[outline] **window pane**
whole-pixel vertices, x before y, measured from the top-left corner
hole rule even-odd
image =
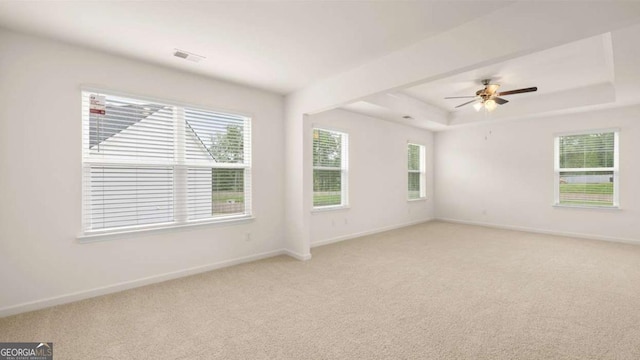
[[[411,170],[420,170],[420,146],[412,144],[408,144],[408,169]]]
[[[317,129],[314,129],[313,134],[313,166],[332,167],[341,168],[342,144],[342,135],[341,133]]]
[[[244,179],[245,169],[226,169],[196,168],[194,169],[188,169],[188,218],[191,220],[207,218],[215,216],[234,214],[241,214],[245,212]]]
[[[421,174],[417,172],[410,172],[408,175],[408,185],[409,199],[416,199],[421,197],[420,184]]]
[[[575,168],[591,168],[614,167],[614,147],[615,135],[612,131],[608,133],[585,134],[579,135],[561,136],[559,139],[559,156],[560,168],[568,169]]]
[[[239,213],[243,213],[245,208],[244,205],[244,169],[213,169],[212,174],[212,195],[213,209],[212,213],[215,215]]]
[[[572,205],[613,206],[614,176],[613,171],[599,171],[595,172],[560,172],[559,192],[560,196],[559,200],[560,204]]]
[[[423,182],[424,180],[424,145],[408,144],[407,150],[408,162],[407,164],[408,168],[408,199],[418,199],[424,196]]]
[[[339,205],[342,203],[341,190],[341,170],[314,170],[314,196],[313,205],[318,206]]]
[[[173,168],[152,168],[112,167],[92,166],[89,170],[90,185],[89,194],[90,221],[92,229],[100,229],[161,223],[173,221]]]
[[[245,128],[245,117],[217,113],[198,110],[185,109],[185,125],[186,159],[200,161],[212,161],[216,163],[244,163],[244,144]]]
[[[173,125],[173,107],[166,105],[112,96],[105,96],[105,108],[104,113],[94,113],[89,110],[89,104],[85,102],[85,110],[88,115],[88,139],[85,143],[88,148],[88,154],[104,159],[148,161],[172,161],[174,156]]]

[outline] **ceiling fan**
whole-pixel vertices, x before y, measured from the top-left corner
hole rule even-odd
[[[493,111],[498,105],[503,105],[509,101],[500,97],[503,96],[537,91],[537,87],[532,87],[506,91],[501,92],[497,92],[500,85],[498,84],[491,84],[490,79],[486,79],[481,81],[485,87],[477,91],[475,96],[467,96],[445,97],[445,99],[474,98],[473,100],[466,102],[455,107],[456,109],[466,105],[474,103],[474,108],[478,111],[484,108],[489,111]]]

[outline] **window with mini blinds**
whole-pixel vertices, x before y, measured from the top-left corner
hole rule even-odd
[[[555,193],[556,197],[555,201],[556,205],[587,207],[619,207],[618,180],[619,175],[618,160],[618,131],[612,130],[603,130],[591,132],[559,135],[555,137],[555,168],[556,184]]]
[[[82,91],[83,156],[83,230],[84,234],[124,231],[131,229],[179,226],[197,222],[229,220],[251,216],[251,118],[241,115],[214,111],[160,101],[126,97],[91,91]]]
[[[425,184],[426,173],[425,170],[425,148],[423,145],[413,144],[409,143],[407,147],[408,161],[408,199],[411,200],[423,199],[426,197]]]
[[[347,202],[348,158],[347,154],[348,144],[348,135],[342,132],[316,128],[313,128],[313,204],[314,208],[326,208],[346,206]]]

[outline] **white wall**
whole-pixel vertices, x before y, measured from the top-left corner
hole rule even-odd
[[[115,286],[114,290],[246,259],[277,253],[284,248],[284,153],[283,96],[210,79],[38,38],[0,31],[0,74],[0,242],[0,316],[109,291],[105,287]],[[241,224],[221,226],[206,226],[171,232],[129,236],[116,240],[81,244],[75,239],[81,228],[81,108],[80,87],[84,84],[134,94],[189,103],[214,109],[233,110],[253,114],[253,205],[255,220]],[[244,240],[246,232],[251,232],[252,241]]]
[[[640,168],[636,162],[640,153],[640,106],[615,109],[480,125],[437,133],[435,139],[436,206],[438,218],[530,229],[536,231],[575,234],[587,237],[627,241],[640,241],[640,188]],[[577,209],[553,207],[554,197],[554,133],[609,128],[620,128],[620,210]]]
[[[311,130],[314,126],[343,131],[349,134],[349,208],[311,213],[310,228],[311,247],[368,233],[389,229],[432,219],[434,214],[433,203],[433,136],[432,132],[341,110],[333,110],[308,117],[306,131],[308,142],[306,146],[311,148]],[[427,200],[407,201],[407,142],[422,144],[426,146]],[[306,187],[305,198],[312,199],[312,185]],[[311,158],[306,162],[311,170]]]

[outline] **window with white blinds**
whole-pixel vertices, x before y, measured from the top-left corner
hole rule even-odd
[[[83,144],[83,234],[89,234],[150,227],[179,226],[202,220],[215,221],[251,216],[251,125],[249,117],[194,108],[167,102],[132,98],[91,91],[82,91]]]
[[[407,148],[408,160],[408,200],[422,199],[426,197],[425,180],[426,176],[425,165],[425,148],[423,145],[413,144],[409,143]]]
[[[336,131],[314,128],[313,131],[313,204],[314,208],[345,206],[347,205],[347,184],[348,158],[347,154],[348,140],[348,134]]]
[[[555,185],[556,205],[600,207],[618,207],[618,130],[604,130],[592,132],[561,135],[555,137]]]

